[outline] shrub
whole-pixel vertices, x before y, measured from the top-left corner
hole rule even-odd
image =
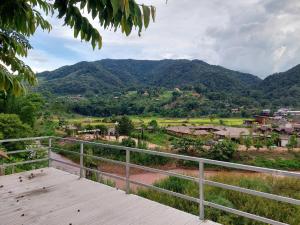
[[[128,147],[134,147],[132,148],[136,147],[136,143],[135,140],[134,140],[130,137],[128,138],[126,138],[122,139],[121,145]]]
[[[208,155],[209,157],[209,158],[217,160],[226,161],[231,161],[234,155],[234,154],[237,150],[237,144],[234,142],[230,140],[224,140],[220,142],[219,142],[213,146],[211,150]]]

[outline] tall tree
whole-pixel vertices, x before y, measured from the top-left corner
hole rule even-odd
[[[97,45],[99,49],[102,47],[102,38],[99,32],[83,14],[84,9],[94,19],[98,19],[101,27],[106,28],[113,28],[115,31],[120,29],[124,34],[129,35],[133,28],[137,28],[139,35],[144,27],[147,28],[150,22],[150,17],[155,20],[155,7],[137,4],[135,0],[39,0],[0,0],[0,89],[3,93],[11,92],[16,95],[22,94],[25,90],[25,84],[34,85],[37,81],[34,73],[29,66],[24,63],[19,57],[26,57],[31,47],[28,38],[34,34],[38,28],[48,31],[51,31],[51,25],[45,18],[45,16],[52,15],[57,15],[58,18],[63,20],[65,25],[73,29],[75,38],[79,37],[80,39],[91,43],[94,49]]]

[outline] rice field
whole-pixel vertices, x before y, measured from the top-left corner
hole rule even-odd
[[[242,125],[245,118],[217,118],[211,119],[206,117],[192,118],[174,118],[158,117],[154,117],[130,116],[131,119],[135,125],[136,126],[138,126],[142,124],[147,124],[152,120],[156,120],[158,123],[160,127],[177,126],[184,125],[188,126],[207,125],[217,125],[236,126],[240,126]],[[103,124],[108,126],[112,126],[115,124],[108,122],[103,122],[104,118],[98,117],[77,117],[73,118],[67,119],[68,122],[73,124],[76,123],[82,123],[83,125],[87,124],[96,125]]]

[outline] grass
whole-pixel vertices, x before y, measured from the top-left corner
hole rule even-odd
[[[296,206],[267,199],[237,192],[209,186],[205,186],[205,200],[211,202],[236,209],[293,225],[300,225],[300,206]],[[298,179],[273,177],[259,177],[239,176],[241,177],[226,175],[225,174],[209,178],[215,181],[223,183],[242,187],[254,190],[300,199],[300,180]],[[196,215],[199,213],[198,204],[194,203],[178,198],[151,190],[141,189],[137,192],[141,196],[170,206]],[[170,177],[156,183],[155,186],[197,198],[199,197],[199,188],[197,184],[191,181],[188,181],[173,177]],[[263,223],[240,217],[214,209],[205,206],[205,218],[211,220],[218,222],[225,225],[258,225]]]
[[[173,126],[184,125],[220,125],[222,120],[224,124],[224,125],[233,126],[240,126],[242,125],[245,118],[218,118],[211,120],[210,119],[206,117],[192,118],[175,118],[155,117],[148,117],[134,116],[129,117],[132,119],[134,123],[140,123],[144,122],[146,124],[150,122],[152,120],[156,120],[161,127]]]
[[[162,131],[158,131],[154,132],[144,131],[144,133],[145,141],[161,146],[167,147],[168,146],[171,144],[170,139],[171,138],[175,139],[174,138],[174,137]],[[134,137],[137,138],[141,135],[140,133],[142,132],[138,131],[136,131],[132,133],[133,138]]]
[[[239,152],[238,160],[234,160],[238,163],[251,165],[255,166],[264,167],[283,170],[288,170],[299,171],[300,169],[300,153],[296,152],[271,152],[273,151],[265,152],[256,152],[250,151],[252,152]]]
[[[242,125],[245,118],[218,118],[211,120],[210,119],[206,117],[192,118],[174,118],[158,117],[154,116],[152,117],[146,116],[148,117],[138,116],[130,116],[131,119],[135,125],[135,126],[139,126],[144,123],[144,124],[148,124],[151,120],[156,120],[158,123],[160,127],[175,126],[185,125],[189,126],[194,125],[221,125],[221,120],[223,123],[223,125],[232,126],[240,126]],[[105,118],[97,117],[87,117],[77,116],[74,118],[70,118],[66,120],[70,123],[81,123],[84,125],[90,124],[93,125],[98,125],[102,124],[108,126],[114,126],[114,124],[112,123],[105,123],[101,121]],[[53,119],[57,122],[58,122],[58,119]]]

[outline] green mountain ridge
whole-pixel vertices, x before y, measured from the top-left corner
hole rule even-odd
[[[207,115],[214,114],[225,117],[232,116],[250,116],[257,113],[263,108],[275,109],[281,107],[292,107],[296,109],[300,108],[300,65],[294,67],[288,71],[271,75],[263,80],[253,75],[227,69],[223,67],[209,64],[199,60],[161,60],[157,61],[147,60],[119,60],[105,59],[92,62],[82,62],[69,66],[65,66],[53,71],[49,71],[38,74],[40,84],[37,90],[43,93],[50,92],[58,97],[63,96],[81,95],[86,98],[72,101],[67,99],[61,104],[68,104],[71,111],[80,114],[102,116],[118,115],[153,114],[178,117]],[[180,89],[181,93],[177,91],[176,87]]]
[[[250,74],[241,73],[218,66],[211,65],[199,60],[162,60],[158,61],[144,60],[116,60],[107,59],[93,62],[82,62],[69,66],[65,66],[51,72],[44,72],[37,75],[43,79],[39,88],[48,90],[53,93],[70,95],[75,94],[85,94],[86,92],[99,93],[110,91],[117,91],[121,89],[135,87],[161,87],[170,88],[202,85],[210,90],[223,91],[243,92],[246,86],[248,88],[258,85],[262,80],[257,77]]]

